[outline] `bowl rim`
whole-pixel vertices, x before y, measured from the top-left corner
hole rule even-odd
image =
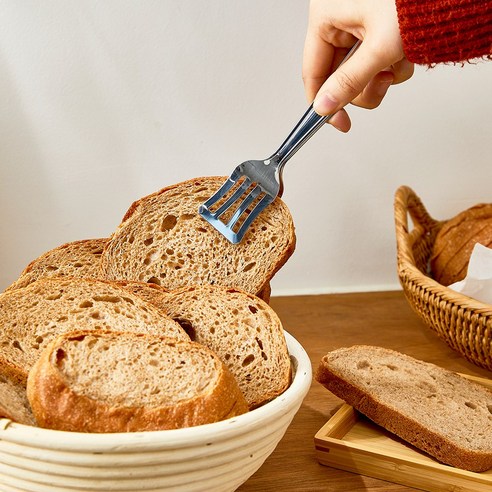
[[[271,401],[242,415],[218,422],[192,427],[179,429],[122,433],[81,433],[47,429],[20,424],[4,418],[0,419],[0,440],[47,449],[99,452],[126,452],[140,448],[150,451],[160,449],[192,447],[198,444],[216,442],[230,438],[230,436],[250,432],[260,426],[265,426],[268,421],[277,419],[290,411],[299,407],[310,388],[312,379],[312,368],[310,359],[304,348],[294,337],[284,330],[285,337],[289,353],[293,362],[293,378],[290,386],[280,395]]]

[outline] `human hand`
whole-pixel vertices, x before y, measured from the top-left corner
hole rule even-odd
[[[341,131],[346,132],[351,128],[350,118],[343,107],[349,103],[368,109],[376,108],[381,102],[390,86],[407,80],[413,75],[414,65],[405,58],[400,35],[397,14],[394,0],[311,0],[308,27],[304,49],[303,76],[306,95],[310,102],[314,100],[314,109],[321,115],[335,114],[329,122]],[[354,45],[358,38],[363,41],[360,47],[341,67],[337,67],[350,48]]]

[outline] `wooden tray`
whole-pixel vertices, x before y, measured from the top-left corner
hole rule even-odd
[[[444,490],[466,492],[492,492],[492,470],[480,473],[470,472],[442,464],[416,448],[406,443],[372,422],[349,405],[345,403],[328,422],[314,436],[317,459],[321,464],[431,492],[440,492]],[[492,381],[470,376],[466,377],[492,389]]]

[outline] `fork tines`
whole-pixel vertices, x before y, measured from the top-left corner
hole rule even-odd
[[[258,183],[252,181],[248,176],[242,175],[234,175],[234,172],[224,183],[219,190],[204,203],[199,207],[199,213],[203,217],[232,243],[239,243],[242,239],[247,229],[253,221],[264,208],[274,200],[274,197],[266,193]]]

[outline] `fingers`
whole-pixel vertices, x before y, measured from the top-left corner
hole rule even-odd
[[[389,88],[394,82],[394,74],[388,71],[384,71],[377,74],[369,82],[362,91],[351,103],[359,107],[367,109],[373,109],[379,106],[387,92]]]
[[[305,88],[306,96],[309,102],[313,101],[320,88],[340,62],[350,47],[354,45],[357,40],[352,34],[327,26],[319,25],[319,13],[312,11],[310,16],[311,20],[307,32],[304,47],[302,73]]]
[[[308,31],[306,38],[304,49],[303,64],[302,71],[305,90],[308,101],[312,102],[319,90],[330,74],[332,70],[332,64],[335,51],[333,46],[318,36],[314,35],[312,31]]]
[[[404,57],[402,60],[392,65],[392,70],[394,74],[394,80],[393,84],[398,84],[408,80],[413,76],[414,70],[414,64],[409,61]]]
[[[351,103],[355,105],[367,109],[373,109],[379,106],[391,85],[399,84],[411,78],[414,72],[414,65],[405,59],[392,66],[391,69],[385,70],[377,74],[368,84],[363,90]]]
[[[348,131],[350,127],[350,119],[342,107],[350,103],[369,109],[378,107],[391,85],[400,83],[412,77],[414,66],[405,59],[399,28],[396,7],[393,1],[385,0],[311,0],[309,22],[304,51],[303,66],[303,77],[307,99],[311,102],[314,98],[313,108],[321,115],[335,115],[330,119],[331,124],[342,131]],[[363,41],[358,50],[338,68],[338,64],[348,50],[355,42],[357,37]]]
[[[306,45],[309,50],[309,56],[304,57],[303,70],[303,79],[306,96],[309,102],[313,101],[316,95],[331,72],[331,63],[333,55],[333,50],[327,45],[323,47],[321,42],[315,46]]]
[[[321,87],[317,96],[314,102],[314,108],[318,114],[324,115],[328,115],[337,111],[356,98],[376,76],[376,75],[391,63],[384,57],[376,57],[370,48],[369,43],[363,42],[358,50],[340,67],[329,77]],[[369,90],[369,95],[373,94],[385,88],[384,94],[391,83],[387,85],[388,79],[383,77],[382,81],[377,79],[373,84],[373,88]]]
[[[344,133],[348,132],[351,127],[351,121],[347,112],[343,109],[342,109],[332,116],[328,122],[330,124],[338,130]]]

